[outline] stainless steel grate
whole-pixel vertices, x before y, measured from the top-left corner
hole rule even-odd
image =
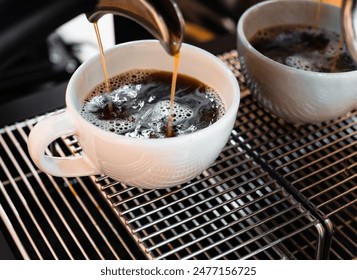
[[[102,196],[98,195],[98,191],[88,178],[56,178],[43,173],[35,168],[27,153],[27,135],[30,129],[39,119],[35,119],[0,129],[0,217],[2,228],[12,240],[16,258],[35,259],[121,259],[144,258],[141,253],[132,242],[131,238],[126,237],[127,233],[117,221],[116,217]],[[68,149],[63,139],[59,139],[52,147],[51,151],[59,154],[68,153]]]
[[[214,164],[200,176],[184,185],[164,190],[143,190],[129,187],[104,176],[80,178],[55,178],[41,172],[34,167],[27,154],[27,135],[31,127],[37,122],[37,118],[0,129],[0,225],[16,251],[18,258],[43,259],[133,259],[137,258],[166,259],[306,259],[324,258],[329,251],[332,258],[347,259],[356,257],[356,179],[355,174],[356,112],[329,123],[299,127],[294,127],[271,115],[253,101],[241,75],[236,50],[219,56],[237,76],[242,90],[242,100],[236,125],[224,150]],[[82,152],[74,136],[57,139],[49,148],[49,152],[60,156]],[[333,243],[329,244],[330,222],[334,228]]]
[[[186,258],[203,259],[223,258],[228,259],[246,258],[269,259],[294,258],[320,258],[324,240],[323,229],[318,220],[307,211],[275,181],[232,139],[230,141],[218,160],[204,174],[188,184],[173,189],[144,191],[136,188],[127,187],[106,177],[78,178],[54,178],[35,169],[27,154],[26,142],[28,132],[38,119],[34,119],[18,124],[0,129],[1,158],[0,162],[1,170],[0,197],[2,220],[15,243],[21,257],[35,259],[92,259],[133,258],[182,259]],[[48,152],[62,156],[81,151],[75,137],[64,137],[56,141]],[[115,210],[122,224],[116,219],[103,201],[103,193]],[[128,237],[121,224],[125,226],[134,239]]]
[[[322,239],[320,235],[323,230],[316,219],[309,214],[304,208],[260,167],[232,138],[219,158],[207,171],[193,181],[179,187],[165,190],[142,190],[125,186],[106,177],[96,178],[96,182],[105,193],[123,223],[127,225],[144,252],[151,258],[164,259],[239,259],[251,258],[255,259],[308,258],[314,257],[320,254]]]
[[[295,188],[332,223],[334,232],[333,241],[330,253],[330,259],[349,259],[357,257],[357,148],[357,110],[333,121],[313,125],[293,126],[277,118],[257,105],[251,97],[244,99],[237,121],[237,133],[242,140],[266,166],[289,184]]]

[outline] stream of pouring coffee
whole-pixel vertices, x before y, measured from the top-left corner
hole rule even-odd
[[[105,84],[107,93],[109,93],[111,92],[111,88],[109,82],[109,78],[108,78],[106,61],[105,59],[103,47],[101,38],[98,25],[98,22],[95,22],[93,23],[97,39],[99,49],[100,53],[101,62],[105,80]]]
[[[170,101],[170,110],[168,118],[167,130],[166,135],[167,137],[171,137],[175,136],[174,133],[173,129],[173,125],[174,113],[173,115],[174,109],[174,102],[176,87],[178,71],[179,62],[180,58],[180,54],[178,51],[174,56],[174,64],[172,80],[171,86]]]
[[[337,61],[339,57],[341,49],[342,49],[343,41],[343,37],[344,36],[340,35],[337,48],[335,52],[334,56],[331,63],[331,67],[330,70],[332,73],[336,71],[336,67]],[[318,6],[316,14],[316,19],[315,23],[316,29],[318,28],[320,21],[321,17],[321,13],[323,0],[318,0]]]
[[[168,119],[166,136],[168,137],[172,137],[175,135],[172,126],[173,126],[174,110],[174,99],[175,95],[177,78],[178,74],[178,69],[180,56],[179,52],[174,55],[174,66],[171,86],[170,101],[170,109]],[[107,93],[110,93],[112,90],[110,85],[108,76],[107,71],[107,67],[104,52],[101,38],[98,25],[97,21],[93,23],[98,43],[99,48],[102,67],[104,75],[106,90]],[[113,103],[109,102],[108,107],[109,112],[113,112]]]

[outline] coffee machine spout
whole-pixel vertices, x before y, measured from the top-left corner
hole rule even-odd
[[[341,22],[344,39],[347,47],[351,55],[355,62],[357,62],[357,0],[343,0],[342,7],[342,11]]]
[[[166,51],[171,55],[178,53],[183,39],[184,27],[184,19],[176,3],[172,0],[99,0],[94,10],[86,14],[89,21],[94,22],[98,21],[103,15],[110,13],[126,17],[137,22],[150,32],[156,39],[158,39]]]

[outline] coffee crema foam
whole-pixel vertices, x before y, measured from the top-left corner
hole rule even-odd
[[[263,29],[254,34],[250,40],[253,47],[266,56],[282,64],[298,69],[317,72],[344,72],[356,70],[357,68],[346,47],[342,42],[341,36],[336,32],[320,28],[316,28],[306,25],[283,25],[274,27]]]
[[[81,111],[81,115],[88,121],[106,131],[137,138],[165,138],[166,136],[168,118],[170,113],[170,92],[172,73],[170,72],[153,70],[133,70],[114,77],[109,80],[113,92],[107,93],[105,83],[102,83],[93,89],[85,100],[84,105]],[[175,100],[173,112],[173,129],[176,136],[193,132],[206,127],[218,120],[225,112],[225,107],[218,94],[215,90],[197,80],[185,75],[179,74],[176,87]]]

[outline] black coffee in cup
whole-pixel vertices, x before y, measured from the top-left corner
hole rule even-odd
[[[260,30],[250,38],[250,42],[255,49],[266,56],[282,64],[299,69],[318,72],[343,72],[352,71],[357,69],[356,65],[342,41],[340,34],[324,29],[301,25],[281,25]]]
[[[99,127],[107,131],[136,138],[166,138],[168,118],[170,111],[170,93],[172,78],[172,73],[163,71],[151,70],[133,70],[114,77],[109,80],[113,92],[107,93],[105,83],[98,85],[86,98],[82,109],[81,114],[86,120]],[[173,119],[173,130],[175,135],[180,135],[190,133],[204,128],[214,123],[224,114],[225,110],[224,106],[217,92],[210,87],[194,78],[179,73],[177,80]]]

